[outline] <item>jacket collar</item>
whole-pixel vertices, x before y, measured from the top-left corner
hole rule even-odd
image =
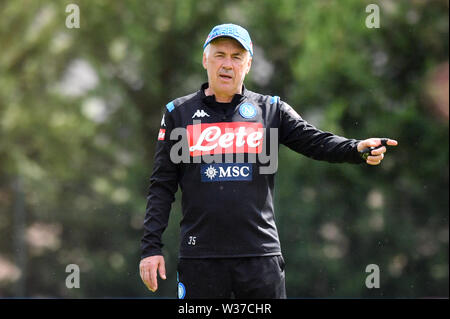
[[[215,97],[214,95],[206,96],[205,94],[205,90],[209,87],[209,83],[207,82],[202,84],[199,93],[202,100],[206,105],[211,105],[216,102],[215,101]],[[233,106],[237,105],[247,98],[247,94],[248,92],[245,87],[245,85],[242,85],[242,92],[240,95],[239,93],[235,94],[231,102]]]

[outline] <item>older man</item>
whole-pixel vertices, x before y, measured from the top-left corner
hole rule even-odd
[[[249,33],[243,28],[233,24],[223,24],[213,28],[204,44],[203,65],[207,72],[209,82],[202,85],[199,91],[177,99],[167,104],[158,138],[154,167],[150,183],[142,243],[141,278],[150,290],[155,291],[157,287],[157,272],[162,279],[166,279],[164,258],[162,254],[161,236],[167,225],[172,202],[179,184],[182,191],[182,206],[181,237],[178,266],[178,298],[286,298],[285,285],[284,262],[274,219],[273,194],[275,170],[262,171],[267,161],[262,160],[264,153],[276,154],[279,142],[299,153],[317,160],[378,165],[383,159],[387,145],[397,145],[396,140],[373,138],[361,141],[345,138],[321,131],[306,122],[287,104],[277,97],[258,94],[247,90],[243,84],[252,64],[253,48]],[[185,161],[180,161],[177,155],[185,152]]]

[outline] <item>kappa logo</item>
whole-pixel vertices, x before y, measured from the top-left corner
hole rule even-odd
[[[232,181],[252,181],[252,164],[246,163],[217,163],[215,164],[205,164],[201,165],[201,182],[209,182]]]
[[[192,117],[192,118],[197,117],[201,117],[201,118],[206,116],[209,117],[209,113],[208,115],[204,110],[200,110],[198,109],[194,114]]]

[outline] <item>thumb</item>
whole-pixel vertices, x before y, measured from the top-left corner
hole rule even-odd
[[[378,142],[377,144],[377,140],[374,138],[369,138],[371,139],[366,139],[360,142],[357,147],[358,151],[361,151],[367,148],[379,146],[377,145],[381,144]]]
[[[166,278],[166,276],[165,263],[163,258],[159,264],[158,269],[161,279],[162,278],[164,281]]]

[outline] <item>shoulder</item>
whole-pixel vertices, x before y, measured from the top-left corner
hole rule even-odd
[[[198,92],[199,91],[192,93],[175,99],[166,104],[166,108],[169,113],[171,113],[175,110],[177,110],[191,104],[196,103],[197,103],[200,98]]]
[[[257,104],[262,108],[269,112],[280,113],[284,116],[284,115],[296,118],[301,118],[295,109],[289,104],[281,99],[280,96],[274,95],[267,95],[256,93],[251,91],[247,91],[246,95],[250,101],[252,101]]]
[[[247,98],[256,102],[271,105],[276,106],[281,103],[280,97],[275,95],[267,95],[258,93],[248,90],[247,90],[245,96],[246,94]]]

